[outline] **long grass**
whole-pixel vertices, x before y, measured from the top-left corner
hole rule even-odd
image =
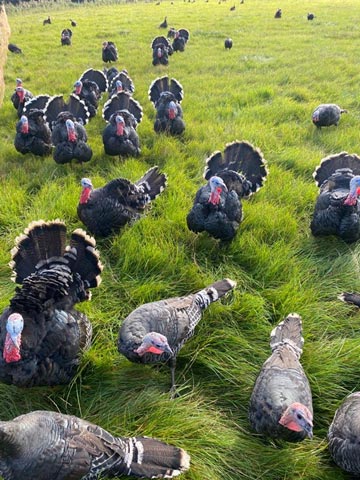
[[[104,267],[102,286],[93,292],[93,300],[78,307],[89,315],[94,327],[93,347],[84,356],[77,377],[67,386],[26,390],[0,384],[0,417],[4,420],[35,409],[49,409],[79,415],[120,435],[147,434],[184,447],[192,456],[192,468],[182,477],[187,480],[282,479],[347,479],[331,460],[327,450],[326,433],[336,408],[347,394],[359,388],[360,325],[358,312],[336,300],[343,290],[360,290],[359,245],[348,245],[336,238],[313,238],[308,228],[317,192],[311,173],[323,157],[345,150],[359,153],[359,57],[360,13],[357,0],[265,1],[167,1],[146,3],[26,4],[21,8],[8,7],[12,42],[23,48],[23,55],[7,55],[5,99],[0,111],[0,308],[6,308],[14,290],[7,264],[15,238],[32,220],[62,218],[70,230],[82,226],[76,214],[82,176],[90,177],[96,187],[120,175],[135,181],[152,165],[159,165],[168,176],[168,188],[156,201],[148,215],[118,235],[98,242]],[[86,129],[95,155],[88,164],[58,166],[53,159],[19,155],[14,148],[16,113],[9,100],[18,76],[32,93],[69,94],[76,79],[89,67],[102,69],[101,44],[105,39],[116,42],[120,54],[116,67],[127,69],[136,86],[135,97],[143,106],[144,118],[138,129],[142,151],[140,158],[122,161],[105,155],[100,135],[105,125],[99,112]],[[269,334],[274,325],[293,310],[303,317],[305,344],[302,362],[312,387],[314,407],[314,438],[295,445],[272,441],[250,431],[247,415],[249,398],[260,367],[269,354]],[[170,374],[166,367],[154,368],[131,364],[117,353],[116,342],[122,319],[141,303],[192,292],[223,276],[237,280],[238,287],[227,299],[209,307],[193,338],[179,354],[177,374],[180,397],[170,401],[168,393]],[[264,188],[244,204],[245,217],[235,240],[225,248],[204,234],[197,236],[187,229],[185,219],[202,178],[205,157],[236,139],[249,141],[262,150],[271,171]],[[184,87],[183,111],[187,129],[181,139],[153,133],[155,111],[147,96],[149,85],[158,75],[174,76]],[[173,54],[167,67],[152,67],[150,43],[154,36],[165,33],[157,27],[167,14],[169,26],[188,28],[192,35],[184,53]],[[319,103],[336,103],[349,110],[337,127],[318,130],[311,123],[311,113]],[[70,26],[70,18],[77,20],[71,48],[60,46],[60,31]],[[233,49],[225,52],[223,41],[229,35],[233,40]],[[284,17],[275,21],[274,12],[281,5]],[[306,21],[307,11],[315,12],[315,21]],[[41,25],[48,14],[53,24]]]

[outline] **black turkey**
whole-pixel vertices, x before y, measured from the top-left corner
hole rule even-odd
[[[279,8],[275,13],[274,18],[281,18],[282,16],[282,10]]]
[[[168,65],[168,57],[173,54],[173,49],[168,39],[164,36],[160,36],[153,39],[151,46],[153,53],[153,58],[152,63],[154,66],[159,65]]]
[[[225,49],[229,49],[230,50],[232,48],[233,44],[233,42],[231,38],[226,38],[224,43]]]
[[[226,145],[223,156],[220,151],[214,152],[206,161],[204,177],[209,182],[199,189],[196,195],[193,206],[187,217],[187,224],[189,229],[196,233],[205,231],[215,238],[224,241],[229,241],[233,239],[243,218],[241,199],[249,197],[262,187],[268,173],[265,159],[259,149],[245,141],[235,141]]]
[[[17,54],[21,54],[22,52],[21,48],[20,48],[16,45],[12,43],[9,43],[8,46],[8,50],[13,53]]]
[[[154,128],[155,132],[165,132],[175,135],[179,135],[183,133],[185,129],[185,123],[183,119],[183,113],[180,104],[183,98],[183,86],[174,78],[169,81],[168,75],[154,80],[149,89],[149,98],[156,108],[156,118],[154,124]]]
[[[257,379],[250,400],[249,417],[252,428],[257,432],[271,437],[284,439],[288,441],[301,441],[307,437],[312,438],[313,418],[312,397],[309,382],[299,360],[302,353],[303,343],[301,317],[295,313],[291,313],[271,332],[270,341],[271,355],[265,362]]]
[[[116,45],[111,41],[104,41],[102,45],[102,58],[103,62],[108,63],[114,62],[117,61],[118,57],[118,53]]]
[[[142,108],[139,103],[132,98],[128,93],[122,91],[111,98],[104,106],[103,115],[105,120],[109,122],[103,132],[102,136],[105,152],[109,155],[140,155],[140,141],[136,129],[142,118]]]
[[[77,26],[77,22],[71,19],[70,18],[70,22],[72,27],[76,27]]]
[[[170,27],[170,28],[167,33],[167,37],[170,38],[174,38],[177,31],[177,29],[173,27]]]
[[[14,107],[17,111],[18,117],[22,115],[25,104],[27,102],[33,98],[34,97],[32,93],[28,90],[24,89],[22,81],[19,77],[16,80],[16,87],[11,97],[11,101]]]
[[[167,18],[165,15],[164,21],[160,23],[159,28],[167,28],[168,26]]]
[[[71,94],[69,98],[68,102],[65,102],[63,95],[57,95],[50,98],[46,105],[44,110],[45,118],[49,125],[52,130],[57,123],[58,115],[63,112],[68,112],[74,117],[76,121],[82,125],[88,123],[90,115],[87,107],[84,101],[80,99],[77,95]]]
[[[308,13],[307,15],[307,19],[311,21],[312,20],[316,17],[315,16],[313,13]]]
[[[51,22],[52,24],[51,19],[49,15],[48,18],[43,20],[43,26],[47,25],[45,24],[51,24]]]
[[[62,46],[67,45],[71,45],[72,37],[72,33],[71,29],[63,29],[61,33],[61,44]]]
[[[78,217],[95,236],[107,237],[113,233],[117,233],[122,227],[128,223],[132,223],[141,217],[154,199],[163,191],[166,186],[166,174],[160,173],[157,166],[149,169],[140,180],[134,183],[124,178],[118,178],[111,181],[103,187],[94,189],[90,179],[84,178],[80,181],[83,188],[77,209]]]
[[[328,431],[328,440],[330,453],[335,463],[341,468],[347,472],[352,473],[357,479],[360,474],[360,426],[359,422],[360,400],[360,392],[354,392],[348,396],[342,404],[337,410]]]
[[[360,294],[356,293],[353,293],[345,292],[340,295],[339,294],[339,299],[345,302],[356,306],[359,308],[360,308]]]
[[[109,86],[107,77],[105,73],[100,70],[90,68],[85,71],[82,74],[79,80],[83,82],[86,80],[96,83],[101,93],[101,94],[107,91],[108,87]]]
[[[124,319],[119,332],[118,350],[132,362],[148,364],[157,363],[168,363],[171,370],[171,391],[175,393],[175,370],[177,354],[188,339],[194,335],[195,327],[201,319],[203,311],[212,303],[216,301],[236,286],[236,282],[228,279],[223,279],[212,284],[196,293],[182,297],[170,298],[145,304],[137,308]]]
[[[235,11],[236,7],[234,4],[231,8],[230,6],[230,11]]]
[[[134,93],[135,89],[134,83],[127,73],[128,72],[124,71],[119,72],[111,79],[111,83],[109,86],[109,98],[111,98],[114,94],[119,93],[123,91],[131,95]]]
[[[360,203],[357,199],[360,191],[360,157],[355,154],[350,155],[346,151],[341,153],[324,158],[316,169],[313,175],[317,184],[320,188],[320,192],[316,202],[312,220],[310,226],[313,236],[330,235],[334,235],[338,236],[347,242],[353,242],[358,240],[360,236]]]
[[[91,340],[91,324],[84,314],[74,309],[76,303],[91,299],[88,289],[99,286],[102,267],[95,246],[95,241],[79,228],[72,233],[68,248],[66,237],[66,225],[58,220],[48,222],[40,221],[30,223],[23,235],[16,239],[16,247],[11,251],[12,257],[11,265],[13,272],[13,279],[19,285],[7,308],[3,312],[0,321],[0,349],[2,353],[0,360],[0,381],[24,387],[61,384],[69,382],[75,373],[81,351],[89,347]]]
[[[45,121],[42,110],[32,109],[26,114],[22,115],[16,126],[16,133],[14,143],[14,145],[17,151],[23,154],[31,153],[40,156],[45,156],[50,154],[52,149],[51,132],[49,127]]]
[[[97,84],[94,82],[87,79],[82,80],[84,81],[78,80],[74,83],[74,87],[73,93],[78,96],[82,100],[83,100],[88,109],[89,113],[89,119],[94,117],[96,114],[100,98],[101,98],[101,93]]]
[[[312,121],[316,127],[320,128],[325,126],[338,125],[342,113],[347,113],[347,110],[341,109],[338,105],[334,104],[320,104],[314,111],[312,115]]]
[[[73,160],[75,160],[79,163],[88,162],[92,156],[92,149],[87,143],[87,134],[83,125],[77,122],[74,116],[69,112],[66,111],[59,114],[52,130],[52,142],[55,147],[53,153],[53,157],[56,163],[61,164],[69,163]]]
[[[184,29],[180,29],[176,31],[172,45],[172,47],[174,52],[178,51],[182,52],[185,50],[185,46],[189,39],[190,38],[190,34],[188,30]]]
[[[0,475],[6,480],[94,480],[105,475],[109,478],[119,478],[125,475],[143,478],[174,478],[190,468],[190,456],[182,449],[149,437],[115,437],[101,427],[74,416],[48,411],[33,411],[9,421],[0,421]]]

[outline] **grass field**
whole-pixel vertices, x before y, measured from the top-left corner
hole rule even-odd
[[[343,150],[359,154],[360,11],[357,0],[247,1],[243,4],[215,0],[122,4],[42,4],[22,9],[8,8],[12,42],[23,48],[23,55],[7,55],[5,99],[0,111],[0,276],[1,308],[6,307],[14,291],[8,264],[15,238],[32,220],[62,218],[71,230],[82,225],[75,215],[83,176],[90,177],[96,187],[120,175],[135,181],[152,165],[159,165],[168,176],[168,186],[147,216],[115,237],[97,241],[104,267],[102,285],[93,292],[93,300],[78,307],[91,318],[95,335],[92,348],[85,354],[78,375],[69,386],[25,390],[0,384],[0,417],[4,420],[35,409],[49,409],[79,415],[120,435],[147,434],[184,447],[192,456],[192,468],[182,478],[187,480],[284,479],[348,479],[332,462],[327,449],[326,432],[336,409],[347,394],[359,389],[360,314],[336,299],[343,290],[360,290],[359,246],[346,244],[337,238],[313,238],[308,228],[317,192],[311,173],[323,157]],[[142,151],[140,158],[122,161],[104,155],[101,134],[105,124],[99,113],[87,127],[93,158],[88,164],[58,166],[53,159],[19,155],[14,148],[16,113],[9,101],[18,76],[33,93],[70,94],[75,80],[89,67],[102,68],[101,45],[104,40],[113,40],[119,49],[118,67],[127,69],[136,86],[134,97],[143,106],[144,118],[138,129]],[[311,383],[314,407],[314,439],[297,444],[274,442],[250,431],[247,416],[249,399],[259,369],[269,354],[269,336],[273,326],[292,310],[302,315],[305,341],[302,363]],[[121,319],[142,303],[192,292],[224,276],[238,281],[233,295],[208,309],[193,338],[179,354],[177,374],[180,397],[170,401],[168,393],[170,376],[167,367],[154,368],[131,364],[117,353],[116,342]],[[262,150],[270,171],[265,187],[244,205],[245,218],[233,243],[221,249],[217,242],[204,234],[197,236],[188,230],[185,219],[202,178],[205,157],[234,140],[248,140]],[[146,94],[154,78],[166,74],[177,79],[184,87],[183,107],[186,131],[180,139],[153,133],[155,111]],[[170,26],[187,28],[192,35],[184,53],[173,54],[167,68],[152,67],[150,44],[166,14]],[[317,130],[311,122],[311,113],[319,103],[336,103],[349,110],[338,126]],[[70,26],[69,18],[77,20],[71,48],[60,46],[60,31]],[[228,35],[233,38],[233,50],[225,52],[223,42]],[[284,18],[275,21],[274,12],[281,6]],[[315,21],[306,21],[307,11],[315,12]],[[42,21],[51,14],[52,24],[43,26]]]

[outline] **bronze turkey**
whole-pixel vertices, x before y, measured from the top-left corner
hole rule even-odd
[[[17,238],[15,247],[12,251],[12,261],[13,279],[18,285],[8,307],[3,311],[0,321],[0,380],[5,383],[26,387],[38,385],[55,385],[69,382],[75,373],[81,351],[89,347],[91,339],[91,324],[85,315],[74,308],[77,303],[90,299],[89,289],[99,286],[102,267],[95,246],[95,241],[79,228],[71,234],[70,243],[66,239],[66,225],[58,220],[47,222],[41,220],[30,223],[24,234]]]
[[[312,438],[313,418],[312,397],[309,382],[299,360],[302,353],[303,342],[301,317],[295,313],[291,313],[271,332],[270,343],[272,354],[265,362],[257,379],[250,399],[249,416],[252,428],[257,432],[271,437],[284,439],[288,441],[301,441],[307,437]]]

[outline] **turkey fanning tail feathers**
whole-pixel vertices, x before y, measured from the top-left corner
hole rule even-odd
[[[183,88],[181,84],[177,80],[173,78],[170,81],[168,76],[164,76],[156,79],[153,81],[149,88],[149,93],[148,91],[149,98],[156,108],[159,99],[162,93],[166,92],[170,92],[174,97],[176,101],[181,102],[183,98]]]
[[[139,102],[133,99],[129,93],[123,91],[114,95],[104,104],[103,111],[103,118],[107,121],[109,121],[112,114],[119,111],[126,111],[132,115],[135,119],[135,123],[134,128],[141,122],[143,115],[143,110]]]
[[[167,176],[159,171],[159,168],[156,166],[151,168],[137,181],[135,183],[136,186],[150,197],[151,200],[154,200],[159,194],[163,192],[167,184]]]
[[[360,157],[355,154],[349,154],[345,151],[338,154],[331,155],[321,160],[320,164],[315,170],[313,174],[317,186],[321,187],[337,170],[342,169],[350,169],[353,175],[360,175]]]
[[[249,197],[263,186],[268,173],[267,164],[260,150],[249,143],[244,141],[237,141],[227,144],[223,155],[219,150],[215,152],[207,159],[203,178],[209,180],[207,184],[199,189],[196,195],[193,206],[187,217],[188,228],[195,233],[205,231],[215,238],[224,241],[229,241],[233,239],[242,220],[242,206],[241,199]]]
[[[49,411],[33,411],[9,421],[0,422],[0,454],[2,458],[0,472],[5,479],[50,480],[54,479],[65,480],[95,479],[100,477],[117,478],[127,475],[143,478],[171,478],[176,477],[190,468],[190,456],[183,449],[149,437],[116,437],[99,426],[77,417]],[[17,452],[8,455],[4,452]]]
[[[70,112],[77,122],[83,125],[88,123],[90,115],[87,107],[84,101],[80,99],[77,95],[71,94],[67,103],[65,101],[63,95],[59,95],[51,97],[46,105],[45,110],[45,118],[49,125],[52,130],[55,125],[59,114],[63,112]]]
[[[301,355],[304,342],[304,339],[302,335],[302,322],[301,317],[297,314],[290,314],[273,329],[270,335],[270,346],[273,353],[277,348],[287,345],[294,350],[294,352],[299,359]]]
[[[84,71],[79,80],[83,82],[84,80],[88,80],[96,83],[99,89],[102,93],[106,92],[108,88],[108,81],[105,74],[100,70],[96,70],[91,68],[85,71]]]

